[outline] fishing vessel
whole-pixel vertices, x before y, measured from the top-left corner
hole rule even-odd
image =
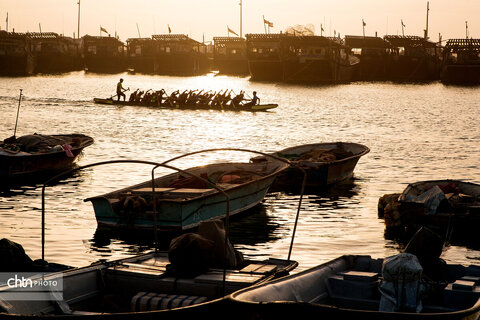
[[[210,184],[177,172],[154,179],[155,188],[153,192],[151,180],[99,196],[92,197],[85,200],[92,202],[99,227],[114,228],[149,229],[157,228],[164,231],[182,231],[197,227],[200,222],[225,217],[227,204],[225,194],[229,196],[229,215],[234,215],[251,208],[261,202],[276,176],[288,168],[288,164],[277,161],[256,164],[250,163],[217,163],[188,169],[186,172],[206,179]]]
[[[275,319],[291,317],[302,318],[345,319],[477,319],[480,314],[480,274],[479,267],[474,265],[466,266],[451,264],[439,264],[437,270],[438,277],[429,278],[416,255],[405,253],[382,259],[359,255],[345,255],[330,261],[294,274],[261,285],[243,289],[234,293],[228,298],[238,305],[230,309],[241,310],[243,319]]]
[[[338,83],[351,81],[355,65],[359,63],[359,59],[353,56],[339,38],[329,38],[321,36],[284,34],[247,34],[247,54],[251,80],[270,80],[292,82]]]
[[[102,73],[120,73],[125,71],[126,67],[126,56],[124,43],[115,37],[95,36],[86,35],[82,37],[83,43],[83,52],[85,69],[89,72]]]
[[[238,37],[213,37],[214,45],[214,53],[213,57],[214,61],[214,69],[218,70],[219,74],[248,75],[248,69],[247,50],[246,39]]]
[[[83,149],[93,144],[94,138],[81,134],[45,135],[35,134],[18,137],[14,137],[4,140],[0,145],[0,177],[5,179],[26,178],[39,174],[56,172],[64,170],[73,165],[73,164]]]
[[[456,84],[475,85],[480,84],[480,39],[467,38],[465,39],[449,39],[443,49],[443,56],[441,74],[441,81],[445,84]]]
[[[359,159],[371,150],[362,144],[343,142],[330,142],[328,143],[322,143],[308,144],[291,147],[272,153],[275,156],[287,159],[292,163],[302,168],[305,172],[307,176],[306,183],[306,187],[314,188],[323,187],[346,180],[352,177],[354,169]],[[292,166],[278,177],[272,186],[273,190],[292,188],[298,188],[302,183],[304,178],[301,171]],[[267,157],[261,156],[257,156],[250,160],[255,163],[265,161],[270,161]]]

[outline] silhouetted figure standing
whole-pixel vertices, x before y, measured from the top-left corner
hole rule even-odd
[[[119,82],[117,84],[117,101],[120,101],[120,97],[123,97],[124,102],[126,98],[126,96],[123,92],[127,90],[125,89],[124,89],[122,85],[123,81],[122,77]]]

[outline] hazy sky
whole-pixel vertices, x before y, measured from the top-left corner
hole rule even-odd
[[[362,18],[366,24],[366,35],[374,35],[377,30],[379,36],[402,33],[401,20],[405,23],[405,34],[422,36],[426,23],[426,11],[427,1],[419,0],[280,0],[243,0],[243,33],[264,33],[262,14],[275,25],[271,32],[283,31],[286,27],[298,24],[314,24],[316,33],[320,34],[320,24],[323,24],[326,35],[333,35],[334,31],[340,32],[342,36],[347,34],[362,35]],[[206,42],[214,36],[227,36],[227,25],[239,34],[240,9],[239,4],[240,0],[81,0],[81,16],[80,35],[99,35],[100,25],[113,35],[117,32],[121,40],[138,36],[137,22],[141,37],[149,37],[153,34],[168,33],[168,23],[174,33],[187,34],[200,42],[204,33]],[[0,28],[5,31],[7,11],[9,18],[9,31],[39,31],[39,23],[43,32],[50,31],[72,36],[77,30],[78,0],[0,0]],[[439,32],[443,39],[454,38],[464,38],[466,33],[465,21],[468,21],[469,37],[480,38],[480,0],[430,0],[429,27],[429,37],[437,42]]]

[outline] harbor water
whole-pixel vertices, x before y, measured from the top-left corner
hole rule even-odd
[[[251,81],[247,78],[209,75],[194,77],[171,77],[123,74],[103,75],[75,72],[70,74],[12,78],[0,78],[0,135],[2,139],[13,135],[17,110],[19,88],[24,91],[18,120],[17,136],[35,133],[50,134],[82,133],[94,137],[95,143],[84,151],[78,163],[83,165],[106,160],[131,159],[161,162],[185,153],[204,149],[228,147],[270,152],[301,144],[338,141],[362,143],[372,150],[357,163],[353,182],[304,196],[290,258],[299,261],[299,270],[324,262],[343,254],[367,254],[378,258],[398,253],[403,244],[385,238],[383,220],[377,218],[378,197],[388,193],[401,192],[408,183],[424,180],[451,178],[480,183],[480,114],[478,110],[480,91],[478,87],[445,86],[438,82],[418,84],[372,83],[362,82],[330,86],[294,85]],[[114,164],[89,168],[46,188],[46,231],[45,258],[49,261],[82,267],[98,260],[124,257],[151,249],[153,235],[142,237],[125,234],[111,234],[98,231],[92,205],[84,199],[148,180],[151,174],[151,166],[136,164]],[[256,89],[262,103],[278,103],[278,108],[260,113],[203,110],[174,110],[140,107],[95,105],[92,98],[112,96],[120,76],[124,78],[124,87],[146,89],[164,89],[168,92],[187,89],[219,90],[228,88],[249,93]],[[255,258],[288,258],[299,198],[298,194],[275,193],[268,195],[261,205],[232,220],[231,229],[232,242],[245,256]],[[41,258],[41,185],[32,185],[18,186],[0,192],[0,237],[20,243],[31,258]],[[181,168],[231,160],[246,161],[255,154],[243,152],[212,152],[180,159],[171,164]],[[480,263],[480,248],[451,244],[445,248],[442,258],[451,263],[470,264]],[[171,172],[159,167],[157,175]]]

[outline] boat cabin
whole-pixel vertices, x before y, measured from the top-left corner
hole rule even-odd
[[[35,60],[31,45],[31,39],[27,34],[23,33],[8,32],[6,31],[0,30],[0,75],[28,75],[33,73],[35,68]]]
[[[443,83],[474,84],[480,83],[480,39],[466,38],[468,39],[449,39],[443,50],[443,55],[441,79]]]
[[[124,43],[117,38],[108,36],[109,37],[84,35],[83,40],[85,68],[90,72],[100,72],[111,73],[122,72],[125,70],[126,54]]]
[[[214,64],[216,69],[218,69],[219,73],[226,74],[248,74],[247,48],[246,39],[234,37],[213,37],[214,45]]]
[[[435,80],[439,79],[440,73],[440,66],[441,48],[435,43],[421,37],[415,36],[407,36],[387,35],[383,38],[392,45],[391,54],[387,67],[387,74],[388,80],[409,81],[422,81]]]
[[[159,35],[151,35],[154,43],[156,57],[155,61],[156,67],[155,73],[162,74],[179,74],[188,75],[201,74],[208,71],[208,66],[207,49],[206,45],[195,40],[183,34],[161,34]]]
[[[72,38],[59,35],[53,32],[30,32],[26,34],[31,40],[32,50],[36,58],[35,73],[46,73],[67,72],[81,69],[81,54],[79,44]]]
[[[386,63],[391,50],[391,47],[388,41],[379,37],[346,35],[345,38],[345,45],[350,48],[352,54],[360,59],[360,61],[354,73],[354,80],[358,81],[373,80],[383,80],[386,76]]]

